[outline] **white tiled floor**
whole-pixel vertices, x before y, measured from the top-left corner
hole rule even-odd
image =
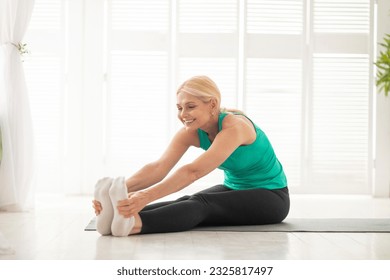
[[[320,233],[222,232],[212,232],[192,231],[177,233],[141,235],[121,238],[100,235],[96,232],[85,232],[84,228],[93,216],[90,196],[38,196],[34,212],[18,213],[0,212],[0,231],[11,247],[12,251],[0,253],[0,259],[76,260],[111,259],[137,259],[141,260],[156,259],[200,260],[205,259],[255,259],[282,260],[286,259],[303,260],[382,260],[390,260],[390,233]],[[390,218],[390,199],[375,199],[364,196],[332,196],[292,195],[289,218]]]

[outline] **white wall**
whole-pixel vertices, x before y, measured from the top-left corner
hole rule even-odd
[[[375,180],[374,184],[373,195],[377,197],[390,197],[390,96],[385,97],[383,93],[376,94],[376,112],[374,116],[376,120],[376,140],[375,144],[376,148],[375,155]],[[378,14],[377,41],[381,42],[385,33],[390,34],[390,0],[377,0],[378,6],[377,12]]]

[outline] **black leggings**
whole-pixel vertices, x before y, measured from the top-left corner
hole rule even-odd
[[[287,187],[281,189],[273,190],[262,189],[238,190],[233,190],[228,188],[223,185],[219,185],[203,190],[190,196],[184,196],[174,201],[162,202],[149,205],[144,208],[139,214],[142,221],[142,228],[141,233],[152,233],[175,232],[189,230],[195,227],[200,226],[247,225],[255,225],[279,223],[285,219],[289,211],[290,206],[289,193]]]

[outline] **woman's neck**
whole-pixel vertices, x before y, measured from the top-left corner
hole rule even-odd
[[[207,133],[208,137],[211,142],[213,141],[219,132],[219,115],[215,115],[210,121],[208,126],[201,129]]]

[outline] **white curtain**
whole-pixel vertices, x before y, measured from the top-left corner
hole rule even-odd
[[[0,210],[15,211],[25,210],[31,206],[33,174],[33,155],[34,147],[31,115],[28,95],[25,80],[22,63],[18,46],[22,41],[32,14],[34,4],[34,0],[0,0],[0,117],[0,121],[3,149],[3,156],[0,167]]]

